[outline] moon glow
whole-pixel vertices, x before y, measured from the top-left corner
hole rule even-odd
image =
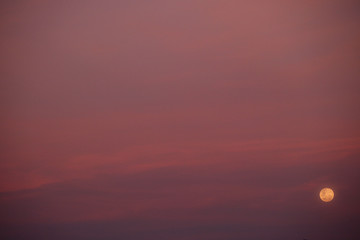
[[[325,202],[329,202],[333,200],[334,196],[334,191],[332,189],[328,188],[324,188],[320,191],[319,195],[321,200]]]

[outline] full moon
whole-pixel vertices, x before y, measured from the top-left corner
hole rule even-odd
[[[333,200],[334,196],[334,191],[330,188],[324,188],[320,191],[319,195],[321,200],[325,202],[329,202]]]

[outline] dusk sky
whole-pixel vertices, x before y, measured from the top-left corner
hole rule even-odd
[[[302,240],[360,240],[360,2],[356,0],[57,0],[6,0],[0,2],[0,141],[0,239],[5,240]],[[335,193],[333,201],[327,203],[320,201],[319,192],[324,187],[331,187]]]

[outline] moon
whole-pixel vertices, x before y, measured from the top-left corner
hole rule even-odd
[[[319,195],[321,200],[325,202],[329,202],[333,200],[334,196],[334,191],[330,188],[324,188],[320,191]]]

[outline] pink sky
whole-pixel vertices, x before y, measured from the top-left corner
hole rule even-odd
[[[35,239],[174,239],[285,239],[358,239],[359,192],[360,120],[360,58],[360,5],[353,0],[275,1],[156,0],[150,1],[60,1],[30,0],[26,1],[6,1],[0,4],[1,93],[0,198],[2,239]],[[324,186],[332,187],[336,195],[334,201],[326,204],[319,201],[318,192]]]

